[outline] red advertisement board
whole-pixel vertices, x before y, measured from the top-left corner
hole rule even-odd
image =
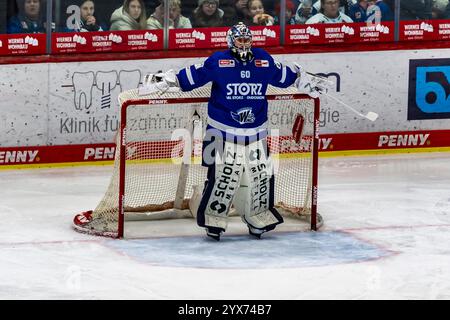
[[[400,35],[399,39],[402,41],[439,40],[450,40],[450,20],[417,20],[415,21],[400,21]]]
[[[319,150],[322,152],[332,152],[361,151],[363,154],[365,150],[376,151],[402,149],[441,148],[446,148],[450,147],[450,130],[430,130],[428,131],[412,131],[357,133],[329,134],[321,134],[319,138]],[[76,163],[106,161],[113,161],[115,153],[115,144],[111,143],[105,144],[73,145],[23,147],[0,147],[0,168],[8,166],[18,166],[43,165],[67,163]],[[170,152],[166,155],[170,157]]]
[[[131,31],[76,32],[52,33],[52,53],[76,53],[99,52],[125,52],[136,51],[159,50],[163,50],[163,30],[135,30]]]
[[[169,49],[218,48],[227,48],[226,34],[230,27],[219,27],[217,28],[205,28],[183,29],[173,29],[169,30]],[[253,36],[253,45],[258,47],[271,46],[278,46],[280,43],[280,26],[256,26],[250,28]]]
[[[323,44],[344,43],[367,42],[387,42],[394,41],[395,27],[393,21],[380,24],[354,23],[321,24],[288,25],[286,28],[285,43],[290,45],[301,44]]]
[[[29,55],[46,54],[46,34],[42,33],[35,33],[31,34],[0,34],[0,55]]]

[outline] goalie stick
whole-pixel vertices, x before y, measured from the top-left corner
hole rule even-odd
[[[363,114],[359,112],[350,106],[345,103],[341,101],[335,97],[327,93],[325,93],[327,96],[344,106],[352,111],[356,114],[371,121],[373,121],[377,120],[378,116],[378,114],[374,112],[370,111],[366,114]]]
[[[322,93],[326,95],[335,101],[339,103],[353,112],[358,115],[371,121],[375,121],[378,117],[378,114],[374,112],[370,111],[366,114],[364,114],[359,112],[355,109],[342,101],[326,92]],[[323,80],[329,81],[329,80],[325,78],[315,74],[309,72],[305,72],[309,75],[313,77],[319,78]]]
[[[191,158],[194,147],[195,139],[194,133],[197,127],[201,126],[201,118],[197,111],[198,110],[194,110],[189,126],[189,136],[188,141],[184,142],[190,144],[189,146],[185,146],[178,182],[174,205],[174,209],[182,209],[187,182],[189,171],[189,167],[191,164]]]

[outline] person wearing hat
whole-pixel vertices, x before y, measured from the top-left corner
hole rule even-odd
[[[223,22],[224,11],[219,8],[219,0],[198,0],[198,5],[196,9],[195,9],[191,18],[192,26],[195,27],[220,27],[224,25]]]

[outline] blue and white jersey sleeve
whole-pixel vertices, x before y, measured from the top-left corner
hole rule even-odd
[[[197,88],[201,87],[210,82],[214,80],[215,69],[215,60],[213,56],[209,58],[203,62],[205,63],[192,65],[180,70],[177,75],[178,80],[182,91],[190,91]]]
[[[260,48],[253,48],[253,58],[249,61],[241,61],[236,59],[230,50],[216,52],[202,64],[193,65],[180,70],[177,75],[180,86],[183,91],[189,91],[203,86],[211,82],[211,92],[208,104],[208,125],[223,132],[239,129],[239,136],[245,136],[241,129],[253,129],[249,132],[266,133],[268,126],[268,104],[266,96],[268,85],[282,88],[286,88],[294,84],[298,74],[295,69],[274,61],[270,54]],[[249,135],[254,133],[245,133]]]
[[[290,67],[279,62],[273,61],[274,62],[270,64],[273,65],[273,75],[271,79],[270,84],[276,87],[285,88],[286,88],[294,84],[298,76],[296,71],[294,70]]]

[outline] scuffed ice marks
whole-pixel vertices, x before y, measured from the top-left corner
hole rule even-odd
[[[372,244],[363,241],[347,233],[339,232],[305,233],[294,232],[296,233],[281,233],[269,235],[262,241],[252,241],[247,235],[223,237],[223,241],[219,244],[208,241],[203,237],[178,237],[154,239],[118,241],[106,241],[105,245],[137,260],[149,264],[170,267],[177,267],[235,269],[249,269],[287,268],[323,266],[367,261],[391,255],[391,253]]]

